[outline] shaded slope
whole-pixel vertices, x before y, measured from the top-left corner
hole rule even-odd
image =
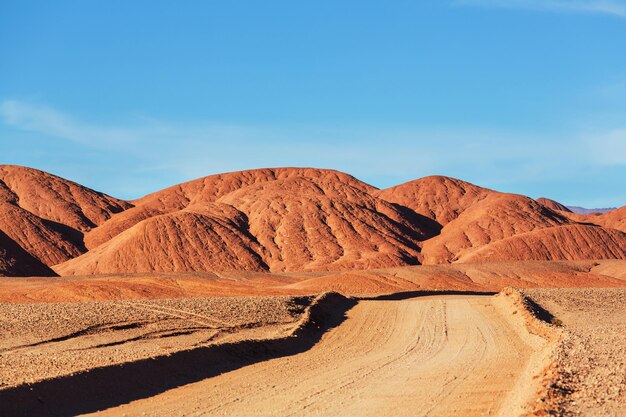
[[[372,196],[354,185],[325,178],[289,177],[244,188],[221,198],[221,201],[235,206],[247,214],[250,222],[250,231],[265,248],[264,258],[272,271],[324,270],[417,264],[419,256],[418,242],[426,237],[427,233],[421,225],[409,222],[396,207]]]
[[[32,256],[6,235],[4,232],[0,231],[0,276],[55,276],[56,274],[47,266]]]
[[[36,169],[10,165],[0,165],[0,179],[15,196],[19,206],[39,217],[68,226],[81,231],[86,231],[103,223],[110,218],[114,213],[118,213],[130,207],[129,203],[95,191],[73,182]]]
[[[0,165],[0,229],[13,241],[34,258],[49,266],[65,261],[81,254],[86,250],[83,243],[83,232],[103,223],[115,213],[124,210],[129,204],[97,192],[65,179],[34,169],[10,165]],[[21,256],[15,259],[26,259]]]
[[[626,206],[618,208],[602,214],[598,213],[583,214],[573,213],[562,213],[565,215],[572,221],[585,224],[590,224],[599,226],[610,229],[615,229],[626,233]]]
[[[376,192],[375,195],[387,201],[407,207],[422,215],[430,218],[441,224],[445,225],[459,216],[462,212],[475,203],[496,192],[457,179],[440,176],[430,176]]]
[[[423,262],[429,264],[444,263],[457,261],[462,259],[465,252],[517,234],[524,233],[537,229],[572,223],[569,219],[555,212],[544,207],[530,198],[514,194],[494,193],[467,209],[457,218],[446,225],[439,236],[424,242],[422,253],[424,257]]]
[[[0,229],[12,240],[32,256],[49,266],[69,259],[82,253],[81,236],[66,232],[66,228],[61,225],[45,220],[22,208],[18,205],[19,197],[9,189],[4,182],[0,180]]]

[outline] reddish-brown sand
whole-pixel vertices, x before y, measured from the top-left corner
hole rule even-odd
[[[303,168],[262,169],[215,175],[167,188],[134,201],[119,200],[55,176],[25,167],[0,166],[0,277],[0,333],[0,415],[72,415],[105,409],[108,415],[517,415],[529,410],[543,379],[533,378],[543,373],[556,342],[510,290],[493,298],[489,293],[508,288],[601,288],[626,286],[626,206],[601,215],[577,215],[555,201],[497,192],[451,178],[435,176],[380,190],[339,171]],[[548,303],[569,323],[572,303],[560,303],[560,295],[579,292],[549,292]],[[611,290],[599,289],[589,293],[597,299],[611,300]],[[613,395],[611,408],[587,408],[607,414],[623,404]],[[567,399],[561,409],[573,413],[577,408]],[[576,314],[570,323],[586,323],[584,314]],[[576,359],[559,362],[578,370]],[[595,338],[600,353],[605,339]],[[362,298],[358,301],[328,291]],[[534,293],[541,300],[544,289]]]
[[[589,222],[595,223],[604,227],[619,230],[626,233],[626,206],[615,209],[603,214],[594,217],[590,217]]]
[[[626,287],[626,260],[600,260],[596,261],[513,261],[440,265],[431,265],[364,270],[324,272],[280,273],[249,272],[118,274],[48,278],[0,278],[0,302],[10,303],[91,301],[102,300],[176,298],[208,296],[265,295],[302,295],[336,291],[348,296],[364,296],[386,294],[398,292],[455,290],[460,291],[499,291],[506,287],[529,288],[571,287]]]
[[[555,260],[626,259],[625,207],[600,215],[578,215],[564,211],[558,203],[544,199],[536,201],[524,196],[493,191],[455,179],[440,176],[428,177],[383,190],[379,190],[342,172],[309,168],[283,168],[243,171],[210,176],[164,189],[134,201],[122,201],[47,173],[30,168],[2,165],[0,169],[0,274],[10,276],[51,275],[50,266],[60,275],[120,274],[128,273],[220,271],[293,272],[386,268],[423,264],[467,263],[500,260]]]
[[[626,233],[626,206],[611,210],[604,213],[596,213],[582,214],[574,213],[566,207],[555,201],[544,198],[540,198],[536,200],[546,207],[552,210],[560,212],[572,220],[576,222],[601,226],[608,229],[615,229]]]
[[[82,234],[107,221],[112,215],[130,207],[130,203],[118,200],[75,183],[35,169],[8,165],[0,165],[0,230],[7,236],[3,240],[9,239],[22,248],[41,263],[50,266],[78,256],[86,250],[82,241]],[[26,262],[30,266],[22,268],[16,265],[13,273],[6,275],[48,275],[50,270],[20,256],[10,256],[0,250],[0,257],[7,262],[21,263]],[[4,242],[0,249],[7,246]]]

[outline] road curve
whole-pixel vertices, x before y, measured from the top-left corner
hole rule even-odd
[[[314,347],[300,354],[261,362],[143,399],[96,413],[100,416],[144,415],[152,416],[347,416],[478,416],[502,414],[533,353],[533,345],[515,330],[503,310],[495,306],[492,296],[437,296],[400,300],[361,301],[349,311],[344,322],[324,335]]]

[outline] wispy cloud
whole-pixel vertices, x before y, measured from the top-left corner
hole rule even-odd
[[[87,123],[54,108],[17,100],[8,100],[0,103],[0,129],[15,135],[27,135],[31,140],[12,142],[13,155],[19,155],[24,164],[42,168],[51,166],[49,161],[62,161],[67,176],[69,165],[76,164],[70,178],[81,179],[77,176],[90,169],[97,170],[90,185],[120,197],[134,197],[179,182],[215,173],[262,167],[291,166],[307,166],[338,169],[378,186],[388,186],[427,175],[438,174],[455,176],[493,188],[511,191],[525,183],[527,188],[518,192],[528,192],[528,184],[541,184],[546,182],[571,181],[585,167],[601,170],[605,167],[626,167],[626,130],[617,129],[583,136],[546,137],[473,127],[357,126],[243,126],[198,122],[184,124],[145,119],[123,126]],[[0,163],[12,163],[5,152]],[[39,154],[32,153],[33,148],[39,148]],[[33,155],[25,159],[20,155]]]
[[[133,142],[135,133],[125,129],[95,126],[79,122],[51,107],[40,105],[34,105],[26,102],[13,100],[5,100],[0,105],[0,114],[5,124],[22,130],[40,133],[50,136],[69,140],[81,144],[93,145],[97,147],[103,145],[119,145]]]
[[[619,17],[626,18],[626,1],[610,0],[455,0],[452,4],[466,6],[472,6],[513,9],[524,9],[540,11],[575,13],[582,13],[605,14]]]
[[[149,162],[153,170],[168,170],[175,171],[186,177],[201,176],[208,173],[264,166],[304,165],[342,169],[358,174],[402,176],[445,171],[469,158],[486,164],[499,153],[498,160],[506,159],[506,154],[520,156],[524,151],[524,138],[513,138],[516,150],[496,146],[500,137],[508,135],[503,132],[469,131],[390,126],[276,126],[272,127],[231,125],[201,122],[180,124],[147,119],[125,126],[108,126],[86,123],[49,106],[37,105],[17,100],[8,100],[0,103],[0,120],[13,129],[35,133],[51,140],[65,140],[84,147],[133,155],[144,162]]]
[[[596,135],[592,135],[586,138],[587,144],[588,144],[595,162],[600,165],[609,166],[626,166],[626,129],[616,129],[610,131],[607,133],[600,133]]]

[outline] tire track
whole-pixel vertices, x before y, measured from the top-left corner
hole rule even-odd
[[[343,324],[327,333],[313,348],[300,354],[265,361],[195,383],[173,389],[153,397],[103,411],[100,415],[195,416],[313,416],[322,415],[345,416],[472,416],[495,415],[504,405],[502,401],[513,388],[534,349],[511,328],[510,322],[491,305],[491,296],[436,296],[402,300],[374,300],[362,301],[348,312],[348,318]]]

